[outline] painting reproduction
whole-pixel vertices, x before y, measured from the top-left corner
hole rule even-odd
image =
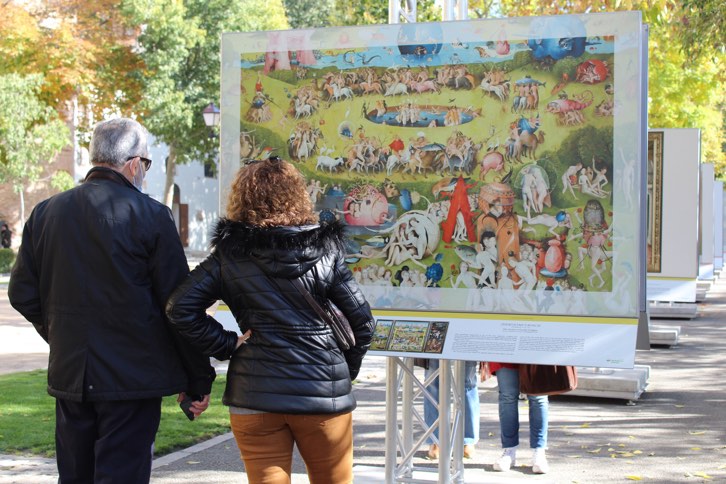
[[[376,29],[357,28],[258,33],[226,60],[237,64],[225,89],[230,90],[239,137],[223,139],[223,156],[240,165],[275,154],[291,162],[307,177],[308,193],[321,222],[341,221],[349,236],[346,260],[374,308],[520,313],[587,314],[586,296],[606,293],[614,302],[613,311],[630,311],[636,306],[635,297],[617,295],[634,293],[634,264],[629,248],[618,253],[617,240],[628,240],[631,228],[617,225],[615,212],[637,209],[623,202],[631,199],[638,173],[633,167],[634,142],[624,153],[615,132],[617,111],[628,112],[627,101],[639,84],[627,76],[616,82],[619,64],[617,36],[596,34],[608,27],[588,28],[579,17],[563,17],[555,22],[543,19],[517,23],[480,21],[380,26]],[[412,344],[397,324],[393,333],[393,345]],[[620,228],[626,236],[613,237]]]

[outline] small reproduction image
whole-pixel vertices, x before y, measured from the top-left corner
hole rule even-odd
[[[429,324],[428,322],[402,321],[394,321],[391,339],[389,346],[389,351],[414,352],[422,352]]]
[[[369,350],[386,350],[388,347],[389,340],[393,324],[393,320],[384,320],[378,319],[374,330],[373,339]]]
[[[449,322],[431,322],[430,329],[426,341],[424,349],[424,353],[435,353],[439,354],[443,351],[445,339],[447,333]]]

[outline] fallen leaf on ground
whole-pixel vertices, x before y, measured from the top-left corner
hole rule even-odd
[[[589,428],[591,424],[589,423],[584,423],[579,427],[584,428]]]
[[[635,481],[639,481],[642,480],[642,477],[637,475],[626,475],[625,478],[629,480]]]
[[[698,472],[694,473],[695,476],[700,477],[706,479],[711,479],[713,478],[709,475],[703,472]]]
[[[706,433],[706,431],[696,431],[690,430],[687,432],[691,435],[702,435]]]
[[[586,452],[591,453],[595,454],[600,453],[600,452],[602,448],[599,448],[592,450]]]

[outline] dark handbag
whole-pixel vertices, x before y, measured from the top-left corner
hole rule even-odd
[[[304,287],[299,279],[293,279],[292,282],[300,294],[305,298],[308,303],[316,312],[330,327],[341,351],[347,351],[356,344],[355,337],[351,325],[344,315],[331,301],[326,299],[325,303],[321,306]]]
[[[423,358],[414,358],[414,366],[417,367],[423,368],[427,370],[429,369],[429,359]]]
[[[577,374],[575,366],[557,366],[549,365],[519,364],[519,378],[520,392],[525,394],[535,396],[564,394],[577,388]]]

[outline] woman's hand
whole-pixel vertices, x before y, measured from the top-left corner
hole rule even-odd
[[[236,351],[242,344],[246,344],[246,342],[251,336],[251,330],[247,330],[244,334],[238,337],[237,343],[235,349]]]

